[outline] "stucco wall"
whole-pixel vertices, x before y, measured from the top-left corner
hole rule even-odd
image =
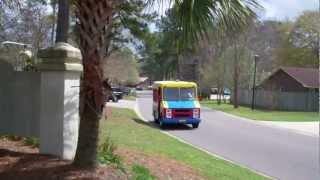
[[[0,117],[0,134],[14,134],[22,136],[28,136],[39,137],[39,118],[40,88],[40,73],[32,72],[15,72],[10,65],[5,62],[0,62]]]

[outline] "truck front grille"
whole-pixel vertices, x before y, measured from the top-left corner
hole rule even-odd
[[[173,117],[178,118],[189,118],[193,116],[193,112],[192,109],[173,109],[172,112]]]

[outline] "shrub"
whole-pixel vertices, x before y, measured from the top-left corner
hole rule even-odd
[[[38,138],[30,137],[26,137],[28,138],[24,138],[24,143],[29,146],[31,146],[35,148],[35,147],[39,147],[39,145],[40,143]]]
[[[134,165],[132,168],[133,173],[134,175],[133,179],[136,180],[152,180],[156,179],[155,176],[153,176],[147,168],[141,165]]]
[[[122,162],[121,157],[115,154],[114,153],[115,149],[116,151],[116,146],[112,140],[108,137],[107,137],[104,142],[104,143],[100,145],[98,155],[98,161],[102,164],[112,164],[116,165],[116,167],[124,171],[123,165]]]

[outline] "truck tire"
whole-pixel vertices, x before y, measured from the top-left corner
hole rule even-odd
[[[158,124],[159,124],[159,117],[157,117],[155,112],[153,112],[154,122]]]
[[[118,98],[115,96],[113,96],[112,99],[113,102],[118,102]]]
[[[160,120],[158,120],[159,122],[160,129],[165,129],[165,124]]]
[[[192,127],[196,129],[197,128],[199,127],[199,123],[195,123],[197,124],[192,124]]]

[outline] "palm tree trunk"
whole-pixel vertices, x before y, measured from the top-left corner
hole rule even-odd
[[[79,28],[80,38],[80,47],[83,57],[84,75],[81,89],[80,116],[81,116],[79,134],[78,145],[74,164],[83,167],[95,168],[97,164],[97,153],[99,130],[99,122],[102,117],[105,100],[105,93],[103,85],[103,80],[102,62],[107,48],[106,37],[107,27],[111,26],[112,8],[112,0],[79,0],[75,2],[77,16],[79,20],[77,27]]]

